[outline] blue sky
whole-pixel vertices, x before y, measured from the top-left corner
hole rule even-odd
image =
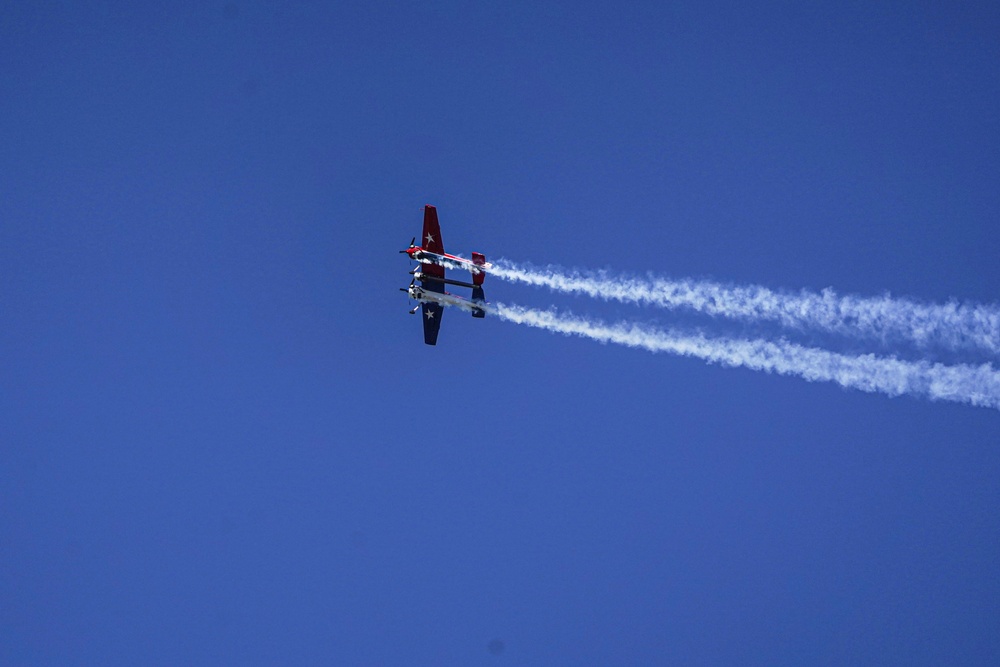
[[[446,250],[565,266],[867,295],[890,293],[924,301],[997,303],[1000,183],[1000,13],[992,3],[868,2],[830,3],[306,3],[19,3],[7,8],[0,32],[0,314],[0,662],[13,665],[72,664],[626,665],[631,664],[996,664],[1000,650],[997,561],[1000,520],[1000,415],[994,410],[880,395],[585,341],[448,311],[437,347],[427,347],[402,293],[409,266],[397,252],[419,231],[423,204],[438,206]],[[487,278],[488,299],[670,327],[675,314],[552,294]]]

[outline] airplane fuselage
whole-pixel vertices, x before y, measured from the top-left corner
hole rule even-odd
[[[472,260],[459,257],[445,253],[435,253],[424,249],[420,247],[412,247],[405,251],[413,260],[426,264],[435,264],[446,268],[461,269],[470,271],[474,275],[481,274],[485,274],[490,267],[489,264],[476,265]]]
[[[419,302],[437,303],[446,306],[454,306],[472,312],[483,311],[483,306],[467,299],[445,292],[437,292],[426,290],[419,286],[414,285],[409,287],[408,292],[409,298]]]

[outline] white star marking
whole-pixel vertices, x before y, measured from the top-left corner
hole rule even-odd
[[[429,320],[433,318],[435,313],[432,310],[428,309],[425,312],[425,317]]]
[[[433,243],[435,239],[434,238],[429,232],[426,236],[426,243],[429,245]]]

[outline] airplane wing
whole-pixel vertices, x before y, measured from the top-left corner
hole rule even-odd
[[[430,205],[426,205],[424,213],[423,234],[421,244],[424,249],[437,254],[444,254],[444,248],[441,236],[440,227],[435,206]]]
[[[422,244],[424,249],[437,254],[443,254],[444,250],[436,208],[431,205],[425,205]],[[444,311],[444,307],[437,303],[422,302],[421,308],[424,330],[425,343],[429,345],[435,345]],[[420,269],[425,275],[443,279],[445,275],[444,267],[434,264],[425,264]],[[426,280],[421,282],[422,288],[428,291],[444,293],[444,284],[438,281]]]
[[[437,254],[443,254],[444,252],[439,223],[435,207],[431,205],[425,205],[422,244],[424,249]],[[421,269],[424,274],[429,276],[443,279],[445,275],[445,267],[435,264],[424,264]],[[427,281],[421,284],[426,288],[433,289],[433,291],[443,291],[443,289],[436,289],[432,286],[441,286],[441,282]]]
[[[435,345],[438,335],[444,310],[444,308],[441,304],[430,302],[421,302],[421,314],[423,322],[425,345]]]

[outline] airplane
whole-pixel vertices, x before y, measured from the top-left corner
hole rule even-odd
[[[422,312],[425,345],[436,344],[445,305],[456,306],[471,312],[473,317],[484,318],[486,313],[483,307],[486,303],[482,285],[489,266],[483,254],[474,252],[470,260],[445,253],[436,208],[431,205],[425,205],[424,210],[422,245],[417,247],[414,237],[408,249],[400,251],[419,263],[419,267],[409,272],[413,276],[409,288],[400,290],[407,292],[410,298],[420,303],[409,312],[414,315],[419,307]],[[445,278],[445,267],[467,269],[472,275],[472,283]],[[454,285],[473,289],[471,300],[448,293],[444,290],[444,285]]]

